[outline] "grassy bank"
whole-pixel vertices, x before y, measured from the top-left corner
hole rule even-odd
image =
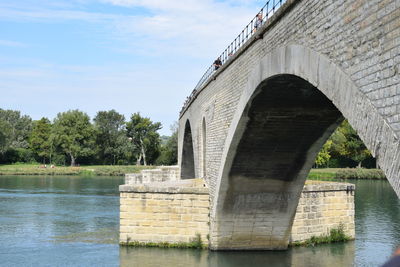
[[[295,242],[289,245],[294,246],[314,246],[318,244],[330,243],[339,242],[345,242],[353,239],[351,238],[345,234],[343,224],[341,224],[336,228],[331,229],[329,235],[314,236],[309,239],[302,242]]]
[[[52,169],[49,164],[46,168],[39,164],[13,164],[11,165],[0,165],[0,175],[64,175],[93,176],[122,176],[127,173],[136,173],[144,169],[155,168],[155,166],[118,165],[110,166],[112,165],[95,165],[75,167],[65,166],[56,166]],[[386,179],[384,173],[378,169],[370,169],[356,168],[352,169],[348,168],[329,168],[325,169],[312,169],[309,174],[307,179],[312,180],[331,180],[354,179]]]
[[[312,169],[309,174],[307,179],[312,180],[334,180],[355,179],[386,179],[386,178],[382,170],[378,169],[351,168],[329,168],[325,169]]]
[[[119,166],[120,165],[114,166],[106,165],[102,166],[98,165],[86,166],[75,167],[63,166],[56,166],[52,169],[48,164],[46,169],[44,166],[39,164],[13,164],[11,165],[0,165],[0,175],[66,175],[89,176],[122,176],[128,173],[136,173],[143,169],[155,168],[152,166],[135,166],[137,165]]]
[[[189,242],[170,243],[168,242],[146,242],[130,241],[129,239],[125,242],[120,242],[120,245],[124,246],[137,247],[150,247],[165,248],[169,248],[190,249],[207,249],[208,245],[204,243],[203,242],[200,234],[196,234],[196,236],[192,238],[193,239]]]

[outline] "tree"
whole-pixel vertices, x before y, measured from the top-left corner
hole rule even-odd
[[[47,158],[51,164],[51,159],[54,152],[53,138],[51,136],[51,128],[52,126],[50,122],[47,118],[43,118],[37,121],[34,121],[32,130],[31,134],[29,138],[29,147],[37,156],[41,158],[43,163],[46,163]]]
[[[158,157],[160,148],[159,149],[160,137],[157,132],[162,127],[160,122],[153,123],[149,118],[141,117],[140,113],[135,113],[131,116],[131,120],[126,125],[128,138],[132,141],[134,148],[134,153],[136,154],[137,164],[138,166],[143,161],[144,165],[155,160]]]
[[[22,117],[19,111],[10,110],[6,110],[0,109],[0,120],[2,121],[1,132],[2,137],[0,137],[1,141],[1,161],[10,163],[14,162],[21,161],[25,162],[34,160],[31,152],[28,148],[28,138],[30,134],[32,127],[32,121],[30,117],[25,115]]]
[[[346,157],[358,163],[358,167],[361,167],[362,162],[367,158],[371,157],[371,153],[365,146],[363,142],[359,137],[357,133],[350,125],[346,119],[339,129],[340,133],[346,138],[345,142],[341,144],[341,149],[340,151],[341,155]]]
[[[170,127],[172,134],[170,137],[167,137],[165,143],[161,143],[161,149],[159,158],[157,160],[157,164],[160,165],[175,165],[177,164],[178,136],[178,123],[176,122]]]
[[[79,157],[92,155],[94,150],[94,130],[92,125],[91,125],[89,116],[85,113],[78,110],[70,110],[70,111],[59,113],[55,119],[53,124],[52,133],[54,136],[55,143],[61,150],[64,153],[70,157],[71,166],[75,166],[76,162]]]
[[[327,140],[327,141],[323,146],[321,150],[318,154],[315,162],[317,166],[322,166],[326,165],[331,157],[330,153],[330,149],[332,145],[332,140]]]
[[[122,157],[125,152],[125,147],[129,145],[129,141],[126,135],[125,126],[125,117],[114,110],[108,111],[99,111],[94,119],[94,124],[96,135],[96,144],[98,148],[99,152],[99,156],[103,163],[111,163],[115,165],[117,160]]]
[[[28,115],[21,116],[20,111],[6,110],[0,109],[0,119],[6,122],[9,126],[10,131],[8,133],[8,139],[9,143],[8,144],[9,148],[13,149],[22,148],[28,148],[29,144],[28,143],[28,139],[30,135],[32,128],[32,120]]]
[[[329,154],[331,159],[339,160],[342,162],[355,162],[360,168],[363,161],[367,159],[372,157],[371,153],[365,146],[363,142],[359,137],[356,131],[350,125],[347,120],[344,120],[340,126],[336,130],[328,140],[321,151],[319,156],[321,156]],[[325,160],[318,157],[317,156],[317,160]],[[317,162],[316,163],[318,165],[322,165]]]
[[[3,154],[7,149],[7,144],[9,143],[11,128],[7,121],[4,120],[0,118],[0,153]]]

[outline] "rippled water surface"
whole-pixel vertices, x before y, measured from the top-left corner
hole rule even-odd
[[[343,244],[331,244],[305,248],[294,248],[287,251],[267,252],[215,252],[191,250],[144,248],[123,248],[118,247],[119,208],[118,185],[123,183],[123,178],[103,177],[92,177],[86,178],[65,177],[0,176],[0,266],[184,266],[302,266],[379,266],[388,258],[396,246],[400,244],[400,202],[387,181],[356,181],[356,241]]]

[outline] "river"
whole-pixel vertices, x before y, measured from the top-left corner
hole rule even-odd
[[[378,266],[388,259],[396,246],[400,244],[400,204],[399,200],[387,181],[356,181],[356,240],[342,244],[329,244],[312,247],[292,248],[286,251],[230,252],[214,252],[198,250],[165,249],[149,248],[134,248],[118,247],[119,208],[118,185],[123,183],[123,179],[118,177],[50,177],[28,176],[0,176],[0,266],[153,266],[216,266],[221,267],[242,266],[297,266],[301,267],[318,266]]]

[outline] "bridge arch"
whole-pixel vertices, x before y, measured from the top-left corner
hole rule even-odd
[[[181,179],[188,179],[195,178],[195,170],[194,151],[193,146],[192,129],[189,120],[186,120],[184,133],[183,138],[181,162]]]
[[[304,182],[318,152],[326,140],[345,116],[375,157],[380,166],[397,192],[399,187],[396,171],[399,167],[400,154],[398,137],[370,102],[343,71],[325,56],[306,47],[298,45],[290,45],[274,50],[256,62],[241,96],[226,139],[211,212],[211,249],[240,249],[244,247],[251,249],[283,249],[287,247],[290,231],[298,201]]]

